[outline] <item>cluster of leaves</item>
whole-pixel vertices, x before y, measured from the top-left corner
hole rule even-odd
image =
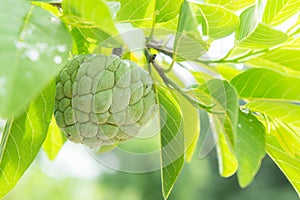
[[[110,1],[98,0],[30,1],[11,0],[0,2],[0,13],[1,33],[0,59],[3,66],[0,69],[0,116],[7,121],[1,138],[0,151],[0,198],[13,188],[35,157],[42,145],[50,158],[54,158],[64,141],[52,117],[54,104],[55,86],[54,77],[64,65],[70,55],[92,53],[106,53],[113,48],[122,46],[130,51],[122,57],[134,60],[142,65],[147,65],[149,60],[145,56],[132,52],[136,49],[152,53],[158,53],[163,62],[151,61],[156,70],[151,73],[156,83],[158,103],[164,107],[164,120],[161,129],[162,184],[164,197],[167,198],[182,168],[184,161],[190,161],[199,137],[199,120],[198,109],[205,109],[209,114],[212,128],[215,134],[220,174],[227,177],[237,173],[240,186],[245,187],[252,182],[266,153],[274,160],[300,196],[300,119],[298,114],[300,110],[299,76],[300,50],[300,2],[296,0],[283,1],[279,0],[258,1],[252,0],[208,0],[202,1],[168,0],[120,0]],[[204,55],[216,41],[229,40],[234,38],[231,48],[225,56],[219,59],[209,59]],[[174,73],[174,65],[180,65],[191,75],[195,84],[186,88]],[[167,63],[165,57],[171,58],[172,62]],[[168,68],[160,67],[167,64]],[[197,66],[191,69],[190,65]]]

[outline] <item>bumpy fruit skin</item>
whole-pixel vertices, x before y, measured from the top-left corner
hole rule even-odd
[[[138,134],[139,130],[144,126],[155,113],[157,109],[155,102],[155,95],[152,84],[152,80],[146,71],[136,65],[135,63],[128,60],[123,60],[116,56],[94,55],[82,55],[71,60],[61,72],[57,79],[56,92],[56,96],[55,115],[57,123],[69,140],[77,143],[81,143],[91,147],[98,147],[102,145],[111,145],[125,141]]]

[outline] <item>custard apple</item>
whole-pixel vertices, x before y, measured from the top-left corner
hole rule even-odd
[[[155,94],[153,89],[152,80],[148,73],[134,62],[127,60],[123,60],[115,55],[93,55],[80,55],[70,61],[62,70],[57,78],[55,108],[54,114],[58,125],[65,134],[68,139],[74,142],[84,144],[90,147],[98,147],[104,145],[114,145],[120,142],[126,141],[130,138],[137,135],[141,127],[145,125],[158,109],[155,103]]]

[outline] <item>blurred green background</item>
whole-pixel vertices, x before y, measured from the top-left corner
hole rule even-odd
[[[48,161],[42,151],[31,167],[26,173],[19,183],[3,200],[51,200],[55,199],[64,200],[80,200],[84,199],[93,200],[158,200],[162,199],[161,190],[160,175],[159,171],[143,174],[132,174],[114,171],[104,167],[95,160],[87,153],[74,144],[67,143],[63,148],[55,161]],[[181,200],[185,199],[194,200],[267,200],[294,200],[298,199],[296,193],[279,170],[267,156],[262,163],[262,168],[251,185],[245,189],[240,189],[238,185],[236,176],[229,178],[221,178],[218,173],[216,155],[214,150],[208,156],[203,159],[198,159],[196,154],[191,164],[185,164],[183,171],[179,178],[169,199],[172,200]]]
[[[3,200],[51,200],[55,199],[62,200],[163,200],[161,189],[160,171],[140,174],[136,174],[121,172],[106,167],[93,157],[83,146],[69,142],[66,142],[54,161],[49,161],[44,152],[42,151],[17,185]],[[295,200],[299,199],[296,193],[285,177],[268,156],[263,160],[261,168],[252,184],[245,189],[241,189],[238,185],[236,174],[229,178],[221,178],[218,172],[218,163],[215,149],[202,159],[199,159],[199,149],[202,155],[201,144],[209,144],[209,138],[212,134],[209,124],[209,120],[206,114],[200,111],[201,119],[201,132],[199,141],[192,162],[185,164],[182,172],[177,181],[169,198],[169,200],[258,200]],[[159,149],[159,131],[157,127],[158,120],[153,120],[153,124],[143,129],[143,136],[148,137],[146,140],[142,139],[135,139],[121,145],[120,148],[129,152],[152,152]],[[109,157],[117,162],[123,162],[144,167],[149,166],[149,163],[155,163],[159,162],[159,158],[153,157],[145,162],[129,159],[121,161],[115,154],[111,153],[113,157]]]

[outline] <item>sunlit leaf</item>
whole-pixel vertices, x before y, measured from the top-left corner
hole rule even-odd
[[[54,160],[58,154],[61,148],[64,144],[66,140],[65,136],[62,133],[56,123],[54,116],[52,116],[52,119],[49,125],[47,136],[43,144],[43,148],[46,154],[50,160]]]
[[[295,77],[282,74],[272,70],[260,68],[254,68],[246,71],[240,74],[234,78],[230,83],[234,85],[238,92],[240,97],[244,98],[253,99],[278,100],[289,100],[294,101],[292,100],[299,101],[300,99],[300,95],[299,91],[300,85],[300,79]]]
[[[242,72],[239,70],[238,70],[232,66],[224,65],[217,65],[217,69],[218,71],[222,76],[224,78],[229,81],[239,74],[240,73]]]
[[[4,131],[5,137],[3,137],[0,146],[0,183],[1,187],[0,194],[0,198],[2,197],[13,188],[30,165],[39,151],[46,137],[48,127],[50,122],[54,107],[55,84],[54,80],[30,105],[23,114],[8,121]]]
[[[174,52],[173,59],[176,60],[192,60],[198,58],[203,54],[205,53],[208,48],[207,45],[202,39],[199,32],[197,27],[198,25],[197,21],[194,15],[191,10],[189,3],[188,4],[185,0],[181,7],[178,23],[176,36],[174,46]]]
[[[262,55],[251,59],[245,62],[251,66],[259,67],[263,67],[272,69],[276,69],[283,72],[290,73],[292,74],[292,71],[295,71],[300,72],[300,66],[299,68],[300,58],[300,49],[289,49],[284,47],[280,47],[267,52],[263,54]]]
[[[248,105],[246,106],[255,111],[266,114],[270,117],[275,118],[286,123],[287,123],[294,128],[296,128],[300,130],[300,115],[299,117],[300,109],[300,105],[294,104],[295,103],[283,102],[268,101],[260,100],[255,100],[257,101],[252,101],[247,104]]]
[[[195,107],[188,102],[185,98],[180,95],[177,95],[179,100],[180,105],[183,116],[183,124],[184,130],[183,128],[185,139],[185,152],[186,162],[190,162],[195,151],[195,150],[198,140],[200,133],[200,123],[198,111]]]
[[[13,114],[18,115],[22,108],[28,105],[30,101],[49,80],[54,75],[58,72],[67,58],[72,45],[72,40],[65,27],[60,20],[50,13],[37,6],[32,5],[28,2],[24,1],[10,0],[12,1],[0,1],[0,22],[1,26],[0,33],[0,58],[1,62],[0,73],[0,116],[4,118],[12,116]]]
[[[74,27],[71,32],[72,37],[74,38],[73,53],[76,54],[85,54],[89,53],[88,49],[89,47],[89,43],[84,37],[78,28]]]
[[[106,3],[102,0],[87,0],[83,1],[79,0],[64,0],[62,3],[62,8],[64,12],[64,16],[63,18],[67,23],[76,27],[81,31],[83,36],[90,42],[98,42],[98,43],[110,38],[110,37],[119,34],[116,28],[109,9]],[[115,43],[118,41],[113,41],[112,45]]]
[[[299,114],[300,110],[300,106],[296,104],[287,102],[278,102],[259,100],[255,100],[257,101],[252,101],[247,104],[247,107],[256,112],[262,113],[272,119],[272,126],[275,128],[270,130],[277,139],[283,149],[288,153],[293,156],[297,153],[299,153],[300,140],[300,136],[298,132],[300,131],[300,118]]]
[[[236,40],[241,40],[245,37],[248,36],[255,27],[256,25],[256,21],[255,14],[256,6],[251,6],[242,12],[239,18],[240,18],[240,24],[238,29],[237,29],[235,37],[236,37]]]
[[[231,146],[225,136],[223,132],[219,131],[218,134],[218,140],[216,146],[217,153],[218,159],[219,174],[223,177],[229,177],[231,176],[237,171],[238,165],[237,159],[233,152],[233,149],[229,146]]]
[[[253,115],[249,113],[245,113],[240,111],[239,114],[238,128],[236,137],[235,142],[235,150],[239,165],[237,174],[238,178],[239,184],[243,188],[247,186],[253,181],[254,177],[260,168],[261,162],[265,155],[265,130],[263,124]]]
[[[300,1],[298,0],[268,0],[266,5],[262,20],[264,23],[272,25],[272,26],[280,24],[287,20],[295,14],[300,11]]]
[[[280,31],[273,29],[270,27],[266,25],[259,23],[257,27],[246,37],[237,42],[238,47],[242,47],[254,49],[258,49],[269,48],[278,45],[287,41],[288,37],[288,35]]]
[[[156,22],[165,22],[172,19],[177,16],[180,10],[181,2],[182,4],[183,0],[171,0],[173,1],[167,0],[156,0],[156,18],[155,16]]]
[[[198,21],[202,24],[202,28],[203,34],[208,36],[212,38],[222,38],[229,35],[235,31],[238,28],[239,24],[239,19],[237,15],[236,15],[231,11],[218,6],[196,3],[191,3],[191,4],[196,11]]]
[[[224,7],[234,11],[239,10],[246,7],[254,4],[255,2],[255,0],[206,0],[205,2],[213,4],[216,4]]]
[[[199,87],[199,89],[209,94],[215,103],[214,107],[212,108],[211,115],[212,124],[217,140],[217,148],[219,164],[219,170],[221,175],[225,177],[231,176],[236,171],[237,167],[237,162],[233,151],[234,145],[234,138],[236,134],[237,129],[238,117],[238,99],[236,90],[231,86],[229,82],[216,79],[212,79],[205,84]]]
[[[300,197],[300,158],[299,154],[294,156],[292,156],[289,154],[285,152],[285,151],[279,143],[275,136],[271,135],[273,134],[268,134],[266,139],[266,149],[268,154],[272,159],[278,166],[285,175],[292,185],[296,191],[299,197]]]
[[[121,7],[116,17],[117,21],[122,22],[130,22],[136,25],[147,27],[150,27],[153,23],[153,16],[155,13],[155,1],[149,0],[138,0],[140,1],[132,0],[118,0],[116,1],[121,3]]]
[[[62,14],[58,8],[58,7],[51,5],[51,4],[39,1],[32,1],[32,4],[35,5],[39,6],[39,7],[43,8],[43,9],[48,11],[55,15],[55,16],[60,17]]]
[[[194,107],[189,101],[180,94],[176,92],[178,98],[178,102],[180,106],[183,118],[183,127],[185,142],[185,159],[186,163],[191,161],[195,151],[200,134],[200,119],[199,110]],[[172,72],[168,73],[169,77],[181,87],[185,87],[184,81],[185,77],[181,75],[174,75],[176,74]]]
[[[184,145],[183,122],[182,115],[178,101],[174,98],[176,95],[166,88],[158,86],[157,87],[158,102],[160,106],[160,114],[161,134],[161,151],[162,181],[163,195],[166,200],[168,197],[181,171],[184,161],[184,152],[185,148]]]

